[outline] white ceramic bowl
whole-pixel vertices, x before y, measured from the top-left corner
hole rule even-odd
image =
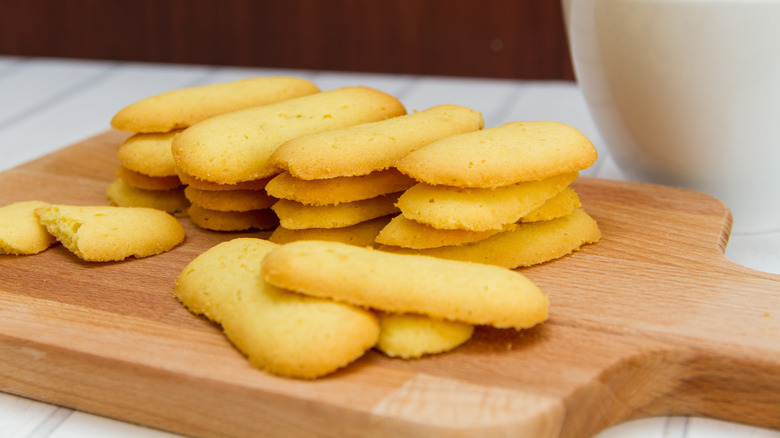
[[[733,211],[735,232],[761,232],[780,229],[780,0],[562,0],[575,73],[600,132],[616,161],[628,177],[641,181],[692,188],[718,197]]]

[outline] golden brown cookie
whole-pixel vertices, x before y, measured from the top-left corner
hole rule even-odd
[[[312,379],[329,374],[359,358],[377,342],[379,329],[376,318],[372,313],[362,309],[333,301],[303,296],[270,285],[260,279],[260,266],[265,255],[277,245],[261,239],[238,238],[217,245],[198,256],[181,271],[174,285],[174,295],[193,313],[203,315],[222,326],[228,338],[249,360],[252,365],[270,373],[293,378]]]
[[[279,225],[279,220],[273,211],[269,208],[257,210],[243,211],[219,211],[206,209],[196,204],[192,204],[188,210],[190,220],[195,224],[204,229],[215,231],[244,231],[252,229],[261,230],[269,230],[274,228]]]
[[[264,106],[245,109],[215,116],[188,128],[174,139],[172,150],[175,162],[182,172],[202,180],[224,184],[233,184],[272,176],[280,172],[270,159],[272,153],[283,143],[300,136],[389,118],[405,114],[405,109],[396,98],[377,90],[364,87],[345,87]]]
[[[380,231],[390,220],[390,215],[377,218],[361,222],[351,226],[325,229],[323,228],[313,228],[294,230],[287,229],[280,226],[273,231],[269,238],[270,241],[281,244],[288,243],[300,240],[315,240],[334,241],[359,246],[375,246],[375,240],[377,235]]]
[[[172,176],[156,177],[145,175],[141,173],[133,171],[120,165],[115,174],[127,184],[132,187],[145,190],[170,190],[180,188],[184,185],[182,183],[178,176]]]
[[[132,257],[138,258],[152,256],[171,250],[184,240],[185,230],[173,216],[160,210],[149,208],[102,206],[85,206],[49,205],[36,208],[35,213],[41,223],[64,246],[78,257],[86,261],[100,262],[107,261],[117,261]]]
[[[470,339],[474,330],[474,326],[466,323],[431,318],[426,316],[411,314],[394,314],[379,312],[380,336],[375,348],[390,357],[409,359],[418,358],[428,354],[436,354],[449,351],[461,345]]]
[[[245,190],[263,190],[267,184],[273,177],[269,177],[250,181],[246,181],[233,184],[220,184],[202,180],[186,174],[177,169],[177,173],[183,184],[199,190],[210,191],[222,191]]]
[[[477,188],[492,188],[510,185],[520,182],[540,180],[563,173],[577,172],[592,165],[597,159],[596,149],[586,136],[571,126],[556,122],[541,121],[537,122],[511,122],[498,127],[448,137],[411,152],[397,163],[397,169],[419,181],[434,185],[444,185]]]
[[[177,174],[171,150],[173,139],[180,131],[176,130],[166,133],[159,133],[137,134],[130,137],[121,144],[117,153],[123,167],[135,172],[152,177],[175,177]]]
[[[292,230],[315,228],[337,228],[350,226],[358,223],[398,212],[395,203],[400,193],[395,193],[368,199],[335,205],[315,206],[309,206],[297,202],[282,199],[275,203],[272,208],[279,218],[282,227]]]
[[[184,188],[184,194],[189,201],[205,209],[217,211],[231,211],[244,212],[252,210],[269,209],[277,200],[272,198],[263,190],[243,190],[217,191],[201,190],[191,186]]]
[[[554,260],[575,252],[584,245],[597,242],[602,236],[597,224],[583,209],[579,208],[570,214],[556,219],[520,224],[513,230],[500,233],[486,239],[471,244],[416,250],[397,247],[380,247],[384,251],[402,254],[417,254],[446,259],[488,264],[511,269],[530,266]]]
[[[130,186],[119,177],[111,183],[107,189],[107,196],[111,205],[122,207],[142,207],[158,209],[172,214],[184,211],[189,207],[190,203],[185,196],[183,187],[169,190],[148,190],[140,189]]]
[[[289,77],[258,77],[229,82],[179,89],[146,98],[128,105],[113,116],[110,126],[119,130],[140,133],[166,132],[176,129],[185,128],[216,115],[245,108],[268,104],[319,92],[317,86],[304,79]]]
[[[261,271],[263,279],[272,284],[308,295],[331,299],[393,313],[414,313],[436,318],[478,325],[489,325],[500,328],[528,328],[546,320],[549,306],[549,299],[533,282],[518,272],[490,265],[455,261],[417,255],[396,254],[336,242],[314,241],[298,241],[283,245],[269,252],[263,260]]]
[[[561,192],[548,200],[538,208],[526,215],[520,218],[520,222],[531,222],[555,219],[572,213],[576,208],[580,208],[582,205],[577,194],[571,187],[567,187]]]
[[[428,224],[439,229],[459,229],[475,231],[500,230],[506,225],[514,223],[543,204],[561,191],[577,178],[578,174],[574,172],[561,174],[538,181],[529,181],[491,189],[469,188],[461,188],[446,186],[432,186],[425,183],[420,183],[404,192],[399,198],[397,205],[406,218],[419,222]]]
[[[373,198],[382,195],[403,191],[415,185],[416,181],[392,168],[360,176],[346,177],[339,177],[315,180],[304,180],[293,177],[287,172],[283,172],[272,179],[266,187],[267,193],[276,198],[289,200],[312,206],[334,205]]]
[[[49,204],[41,201],[20,201],[0,207],[0,254],[21,255],[36,254],[43,251],[56,242],[55,237],[48,232],[44,226],[40,224],[35,214],[36,209]]]
[[[479,130],[484,124],[481,114],[468,108],[454,105],[439,105],[426,110],[373,123],[367,123],[340,129],[298,137],[287,142],[274,152],[271,159],[277,166],[288,171],[297,178],[308,180],[361,175],[394,167],[397,161],[410,152],[447,136]]]
[[[452,246],[479,241],[503,231],[514,229],[517,224],[507,224],[501,229],[482,231],[473,231],[457,229],[436,229],[429,225],[413,221],[401,215],[397,215],[376,235],[376,243],[387,245],[416,249],[435,248],[445,246]]]

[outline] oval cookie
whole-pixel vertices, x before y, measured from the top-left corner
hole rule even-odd
[[[436,319],[425,316],[412,314],[391,314],[379,311],[380,336],[375,348],[390,357],[397,357],[407,359],[418,358],[428,354],[436,354],[452,350],[470,339],[474,330],[474,326],[466,323]]]
[[[48,232],[46,228],[41,224],[35,214],[35,209],[49,205],[41,201],[21,201],[0,207],[0,254],[21,255],[36,254],[43,251],[56,242],[56,238]]]
[[[121,165],[116,172],[117,176],[130,186],[140,189],[153,191],[158,190],[171,190],[181,188],[183,184],[182,183],[178,176],[162,176],[158,177],[150,176],[131,170]]]
[[[376,237],[376,242],[380,244],[407,248],[420,249],[460,245],[485,239],[500,232],[515,228],[517,224],[509,224],[500,229],[481,231],[474,231],[458,229],[438,229],[428,225],[411,220],[401,215],[397,215],[382,229]]]
[[[113,116],[110,126],[119,130],[140,133],[167,132],[175,129],[184,128],[216,115],[245,108],[263,105],[320,92],[316,85],[304,79],[289,77],[256,77],[229,82],[179,89],[146,98],[128,105]]]
[[[381,120],[404,114],[406,110],[396,98],[377,90],[364,87],[346,87],[260,107],[250,108],[216,116],[188,128],[174,139],[172,150],[175,162],[182,172],[199,179],[222,184],[231,184],[272,176],[281,172],[270,159],[272,153],[283,143],[300,136],[358,124]]]
[[[267,194],[276,198],[289,200],[312,206],[334,205],[373,198],[378,196],[405,190],[416,184],[413,179],[392,168],[374,172],[366,175],[312,180],[304,180],[294,177],[288,172],[283,172],[272,179],[266,187]]]
[[[309,206],[297,202],[281,199],[271,207],[279,218],[281,227],[293,230],[312,228],[337,228],[350,226],[365,221],[399,212],[395,204],[400,193],[394,193],[373,198],[335,205],[315,206]]]
[[[522,182],[492,189],[478,188],[461,188],[446,186],[434,186],[424,183],[420,183],[404,192],[398,199],[397,205],[405,217],[441,229],[459,229],[475,231],[502,230],[505,225],[513,223],[542,205],[565,188],[579,176],[575,172],[562,174],[539,181]]]
[[[520,222],[534,222],[555,219],[572,213],[576,208],[580,208],[582,205],[578,196],[571,187],[568,187],[553,197],[549,199],[543,204],[535,210],[520,218]]]
[[[374,246],[376,237],[379,232],[390,220],[390,216],[384,216],[378,218],[365,221],[347,227],[331,228],[313,228],[294,230],[287,229],[281,226],[276,228],[269,237],[270,241],[281,244],[302,240],[317,240],[334,241],[359,246]]]
[[[486,239],[471,244],[416,250],[397,247],[381,247],[382,250],[400,254],[417,254],[446,259],[489,264],[511,269],[535,265],[557,259],[572,253],[587,244],[598,242],[602,236],[596,222],[582,208],[578,208],[568,215],[550,220],[519,224],[515,229],[496,234]]]
[[[167,212],[172,214],[184,211],[190,206],[190,202],[186,197],[182,188],[167,190],[148,190],[136,188],[129,185],[121,178],[116,178],[109,186],[106,193],[110,203],[115,206],[124,207],[138,207],[153,208]]]
[[[192,222],[202,228],[214,231],[243,231],[252,229],[261,230],[267,230],[278,226],[279,221],[276,215],[270,208],[256,210],[242,211],[224,211],[212,210],[202,207],[197,204],[191,204],[188,210],[189,217]]]
[[[379,329],[376,317],[366,310],[328,300],[308,297],[277,288],[259,279],[261,263],[265,255],[277,245],[261,239],[238,238],[217,245],[198,256],[181,271],[174,285],[174,295],[193,313],[202,314],[213,321],[221,324],[229,340],[249,358],[251,364],[270,373],[289,377],[310,379],[330,374],[360,357],[377,342]]]
[[[468,108],[454,105],[439,105],[426,110],[377,122],[364,124],[300,137],[283,144],[272,156],[272,161],[279,167],[288,171],[297,178],[305,180],[362,175],[392,167],[403,157],[410,152],[447,136],[481,129],[484,123],[481,114]]]
[[[546,320],[549,306],[548,298],[533,282],[518,272],[485,264],[469,263],[424,256],[396,254],[334,242],[314,241],[299,241],[280,246],[267,254],[262,263],[262,276],[269,283],[308,295],[332,299],[393,313],[410,313],[421,314],[436,318],[478,325],[489,325],[500,328],[527,328]]]
[[[263,190],[272,177],[265,178],[241,182],[234,184],[222,184],[201,180],[186,174],[177,169],[177,173],[182,183],[188,186],[199,190],[210,191],[256,190]]]
[[[122,165],[130,170],[153,177],[162,177],[177,176],[175,164],[171,150],[173,139],[180,131],[176,130],[166,133],[159,133],[137,134],[130,137],[121,144],[117,153]]]
[[[130,257],[140,258],[156,255],[172,249],[184,240],[185,230],[175,218],[167,213],[157,209],[133,207],[49,205],[37,208],[35,212],[40,222],[64,246],[78,257],[86,261],[100,262],[107,261],[118,261]]]
[[[522,182],[539,180],[563,173],[574,172],[590,167],[597,159],[596,149],[587,137],[573,127],[557,122],[540,121],[536,122],[511,122],[501,126],[445,138],[410,153],[397,163],[398,169],[419,181],[434,185],[444,185],[477,188],[493,188]]]
[[[270,208],[276,201],[263,190],[241,190],[217,191],[201,190],[191,186],[187,186],[184,190],[185,195],[189,201],[203,208],[216,211],[232,211],[243,212],[253,210],[257,210]]]

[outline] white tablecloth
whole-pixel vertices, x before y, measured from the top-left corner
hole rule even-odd
[[[612,159],[591,118],[580,90],[573,82],[480,79],[308,71],[81,61],[0,56],[0,171],[7,169],[107,130],[111,116],[127,104],[148,96],[178,88],[221,82],[252,76],[278,74],[300,76],[311,80],[324,90],[351,85],[363,85],[379,89],[398,97],[409,111],[446,103],[463,105],[482,112],[486,128],[517,120],[554,120],[570,124],[582,131],[593,141],[599,152],[599,161],[582,175],[610,179],[625,179]],[[162,437],[170,434],[35,401],[0,392],[0,438],[131,437]],[[673,438],[780,437],[780,432],[702,418],[660,417],[633,421],[615,426],[601,433],[598,438]],[[727,257],[743,265],[767,272],[780,273],[780,232],[751,235],[733,234],[726,251]]]

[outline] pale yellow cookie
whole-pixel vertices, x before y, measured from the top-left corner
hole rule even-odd
[[[272,161],[278,166],[288,171],[297,178],[306,180],[361,175],[394,167],[397,161],[410,152],[447,136],[478,130],[482,128],[484,124],[481,114],[468,108],[454,105],[439,105],[426,110],[377,122],[363,124],[295,138],[282,145],[272,156]]]
[[[380,336],[375,348],[388,356],[407,359],[418,358],[428,354],[435,354],[450,351],[468,341],[473,334],[474,326],[466,323],[436,319],[425,316],[412,314],[391,314],[379,311]]]
[[[397,215],[376,235],[376,243],[387,245],[416,249],[435,248],[445,246],[451,246],[474,242],[485,239],[497,233],[515,228],[517,224],[508,224],[499,229],[483,231],[474,231],[455,229],[436,229],[429,225],[410,220],[402,215]]]
[[[192,222],[202,228],[214,231],[243,231],[252,229],[261,230],[267,230],[275,228],[279,224],[279,220],[273,211],[269,208],[257,210],[243,211],[220,211],[207,209],[193,203],[188,210],[189,217]]]
[[[332,373],[359,358],[377,342],[379,330],[376,317],[366,310],[333,301],[308,297],[274,287],[260,279],[260,268],[263,257],[277,245],[261,239],[238,238],[214,246],[194,259],[181,271],[174,285],[174,295],[193,313],[203,315],[222,326],[228,338],[249,360],[252,365],[270,373],[293,378],[312,379]]]
[[[367,220],[351,226],[325,229],[323,228],[314,228],[294,230],[287,229],[280,226],[275,229],[270,236],[269,240],[276,243],[282,244],[300,240],[315,240],[334,241],[359,246],[374,246],[376,237],[379,232],[390,220],[390,216],[384,216],[375,219]]]
[[[397,163],[398,169],[419,181],[434,185],[481,188],[492,188],[514,184],[519,182],[541,180],[558,174],[576,172],[592,165],[597,159],[596,149],[586,136],[571,126],[556,122],[541,121],[537,122],[511,122],[498,127],[448,137],[411,152]]]
[[[156,177],[145,175],[141,173],[133,171],[120,165],[115,174],[124,181],[128,185],[139,189],[150,190],[169,190],[181,188],[183,184],[182,183],[178,176],[172,176]]]
[[[315,180],[304,180],[293,177],[287,172],[283,172],[272,179],[266,187],[267,193],[275,198],[291,200],[307,205],[319,206],[332,205],[362,200],[405,190],[415,185],[416,181],[392,168],[360,176],[346,177],[339,177]]]
[[[100,262],[107,261],[117,261],[132,257],[138,258],[152,256],[171,250],[185,239],[185,230],[175,218],[167,213],[157,209],[129,207],[49,205],[36,208],[35,213],[41,223],[64,246],[78,257],[86,261]]]
[[[159,133],[137,134],[130,137],[121,144],[117,153],[122,166],[132,171],[153,177],[173,177],[177,176],[175,164],[171,150],[173,139],[180,131],[172,131],[167,133]]]
[[[281,227],[293,230],[313,228],[337,228],[350,226],[358,223],[398,212],[395,203],[400,193],[394,193],[373,198],[334,205],[316,206],[309,206],[297,202],[282,199],[278,201],[271,207],[279,218]]]
[[[107,189],[107,196],[111,205],[122,207],[140,207],[153,208],[167,212],[172,214],[184,211],[189,207],[190,203],[185,196],[183,188],[167,190],[148,190],[140,189],[130,186],[119,177],[111,183]]]
[[[0,207],[0,254],[23,255],[36,254],[43,251],[56,242],[55,237],[48,232],[45,227],[40,224],[35,214],[35,209],[48,205],[45,201],[20,201]]]
[[[397,206],[406,218],[442,229],[459,229],[475,231],[500,230],[507,224],[515,223],[522,217],[539,207],[547,200],[559,193],[577,178],[578,174],[574,172],[561,174],[538,181],[523,182],[492,189],[468,188],[461,188],[446,186],[432,186],[425,183],[418,184],[404,192],[398,199]]]
[[[486,239],[471,244],[418,250],[396,247],[381,247],[382,250],[399,254],[417,254],[446,259],[488,264],[511,269],[535,265],[560,258],[572,253],[587,244],[598,242],[602,236],[596,222],[583,209],[579,208],[568,215],[556,219],[520,224],[513,230],[500,233]]]
[[[231,184],[268,177],[281,172],[270,159],[272,153],[283,143],[299,136],[385,119],[405,114],[405,109],[396,98],[377,90],[364,87],[348,87],[291,99],[283,102],[231,112],[213,117],[186,129],[174,139],[172,150],[176,165],[185,173],[202,180],[224,184]]]
[[[527,328],[547,320],[549,299],[533,282],[518,272],[490,265],[455,261],[417,255],[396,254],[335,242],[313,241],[299,241],[283,245],[267,254],[262,263],[262,277],[269,283],[308,295],[332,299],[392,313],[414,313],[436,318],[478,325],[489,325],[499,328]]]
[[[289,77],[258,77],[229,82],[179,89],[146,98],[129,105],[114,115],[111,121],[111,127],[119,130],[140,133],[165,132],[187,127],[216,115],[245,108],[268,104],[319,92],[317,86],[304,79]]]
[[[199,190],[216,191],[250,190],[263,190],[267,184],[273,177],[269,177],[250,181],[246,181],[233,184],[221,184],[202,180],[186,174],[177,169],[177,173],[183,184]]]
[[[582,205],[578,196],[571,187],[567,187],[561,192],[548,200],[538,208],[521,218],[519,222],[533,222],[553,219],[567,215],[573,212],[576,208],[580,208]]]
[[[206,209],[218,211],[232,211],[243,212],[253,210],[257,210],[270,208],[276,201],[263,190],[244,190],[218,191],[202,190],[189,186],[184,189],[185,197],[194,204]]]

